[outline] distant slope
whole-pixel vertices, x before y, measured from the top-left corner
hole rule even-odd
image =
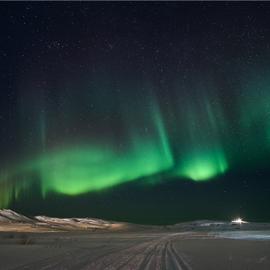
[[[137,232],[142,231],[161,232],[159,231],[182,232],[201,231],[214,232],[240,230],[270,230],[270,223],[255,223],[251,222],[240,225],[235,225],[228,221],[201,220],[189,222],[184,222],[173,225],[161,226],[141,225],[122,222],[116,222],[93,218],[61,218],[42,216],[36,216],[31,218],[20,214],[8,209],[0,210],[0,231],[26,231],[30,232],[33,231],[37,232],[56,231],[68,231],[75,230],[80,231],[84,230],[93,231],[135,231]]]
[[[31,228],[35,231],[39,229],[46,230],[79,230],[117,230],[126,228],[129,225],[126,223],[120,223],[91,218],[58,218],[43,216],[36,216],[32,218],[27,217],[9,209],[0,210],[0,231],[2,230],[6,231],[10,227],[12,231],[17,225],[17,228],[31,230]]]
[[[33,220],[23,215],[16,213],[16,212],[9,209],[2,209],[4,210],[0,210],[0,222],[24,222],[28,223],[29,222],[33,222]]]

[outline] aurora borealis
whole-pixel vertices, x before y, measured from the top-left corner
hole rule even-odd
[[[1,125],[0,208],[10,207],[27,213],[65,215],[84,215],[146,223],[166,223],[199,218],[223,218],[242,211],[252,218],[266,220],[270,218],[257,209],[269,203],[270,115],[269,69],[270,63],[270,20],[268,14],[270,7],[268,3],[158,3],[4,3],[0,5],[3,42],[0,46],[1,68],[0,121]]]

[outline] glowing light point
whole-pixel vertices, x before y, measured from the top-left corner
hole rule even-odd
[[[241,218],[237,218],[231,221],[232,224],[235,224],[239,225],[249,223],[245,221]]]

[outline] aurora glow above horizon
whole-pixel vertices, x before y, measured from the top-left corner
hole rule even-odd
[[[197,181],[203,181],[210,180],[214,177],[219,175],[225,173],[228,168],[228,165],[225,157],[223,153],[214,151],[208,151],[210,152],[202,153],[195,153],[189,157],[185,160],[183,162],[182,170],[180,171],[180,175],[184,176],[192,180]]]
[[[32,169],[36,170],[41,173],[42,186],[44,195],[49,191],[57,192],[70,195],[75,195],[87,192],[99,190],[119,184],[162,172],[173,167],[173,159],[165,129],[162,120],[157,104],[153,102],[153,107],[150,109],[148,117],[145,117],[146,112],[144,112],[140,123],[147,122],[148,128],[151,132],[151,139],[146,133],[138,134],[134,126],[135,131],[127,138],[128,142],[126,147],[120,151],[115,149],[114,145],[106,144],[84,145],[69,147],[59,151],[46,155],[35,164]],[[105,163],[106,170],[103,169]]]
[[[89,138],[81,138],[77,136],[70,141],[66,135],[62,134],[65,128],[79,125],[77,121],[88,101],[85,96],[71,95],[70,102],[80,100],[81,105],[71,112],[66,111],[65,119],[61,114],[56,118],[57,112],[49,111],[53,108],[41,109],[41,113],[36,112],[40,109],[28,103],[28,112],[23,120],[28,126],[29,114],[36,115],[36,119],[30,119],[36,123],[33,127],[30,122],[28,127],[35,131],[35,139],[36,145],[33,149],[33,137],[27,150],[28,160],[15,164],[8,174],[10,178],[15,178],[25,177],[40,182],[44,198],[48,192],[53,192],[73,196],[89,192],[93,192],[112,187],[123,183],[151,177],[159,182],[161,174],[168,177],[175,177],[197,181],[208,181],[227,171],[229,167],[218,131],[219,127],[217,115],[219,115],[216,106],[212,106],[206,98],[212,99],[210,95],[205,98],[205,102],[198,104],[191,104],[186,108],[189,113],[187,117],[176,110],[175,114],[182,118],[171,126],[168,125],[166,112],[161,110],[162,106],[154,93],[153,87],[149,87],[145,93],[144,102],[131,94],[121,102],[119,111],[122,121],[122,130],[96,125],[95,129],[106,129],[108,132],[100,132],[103,138],[98,138],[88,129],[88,125],[80,125],[80,133],[89,134]],[[12,200],[13,184],[3,190],[8,196],[3,197],[2,206],[6,206]],[[179,143],[172,138],[170,133],[171,129],[176,129],[183,141]],[[111,107],[116,100],[107,101],[106,106]],[[63,129],[59,129],[57,123],[64,123]],[[49,146],[48,141],[54,141],[56,146]],[[57,132],[58,137],[64,139],[54,139]],[[21,185],[17,180],[16,189]],[[96,100],[97,106],[103,106]],[[208,141],[210,137],[212,141],[210,145]],[[28,101],[32,97],[26,96]],[[50,119],[48,115],[55,116]],[[143,108],[139,111],[135,108]],[[184,127],[186,133],[182,132]],[[66,121],[67,117],[71,121]],[[7,181],[2,179],[2,183]],[[29,181],[29,186],[33,182]]]
[[[69,98],[62,102],[61,109],[64,114],[58,113],[58,109],[45,103],[42,92],[25,93],[22,99],[22,121],[25,125],[22,133],[26,142],[23,146],[22,156],[27,158],[18,162],[14,162],[12,166],[4,170],[0,179],[1,193],[0,207],[7,207],[13,199],[18,200],[19,195],[32,186],[34,182],[39,182],[44,199],[50,192],[72,196],[77,196],[84,193],[95,192],[133,181],[143,181],[158,184],[161,178],[169,179],[174,178],[199,182],[210,181],[227,172],[234,164],[234,160],[227,158],[233,156],[235,150],[227,146],[224,142],[231,137],[228,127],[228,121],[219,98],[214,90],[216,87],[208,78],[198,81],[189,88],[183,91],[185,95],[164,105],[163,99],[158,98],[154,85],[143,86],[144,99],[136,95],[141,86],[133,82],[127,86],[124,83],[123,88],[134,88],[127,96],[118,95],[103,102],[100,96],[112,91],[110,84],[105,86],[103,81],[94,80],[90,97],[88,91],[69,91]],[[95,113],[86,113],[85,108],[89,108],[90,103],[90,108],[95,107]],[[246,132],[247,124],[243,120],[241,128]],[[59,99],[64,96],[59,90]],[[259,114],[268,114],[263,109]],[[186,89],[182,84],[176,87]],[[38,101],[34,104],[30,103],[33,99]],[[233,144],[233,148],[237,149],[237,144]],[[30,139],[28,130],[32,131]],[[264,142],[269,142],[267,137]],[[239,158],[244,160],[245,156]],[[116,118],[111,117],[115,114]]]
[[[227,172],[234,163],[231,158],[237,148],[237,143],[230,148],[224,143],[231,135],[228,129],[228,120],[222,107],[220,99],[213,90],[216,86],[206,79],[192,86],[181,99],[173,100],[165,106],[162,99],[159,99],[153,86],[143,86],[144,92],[143,100],[136,95],[136,83],[132,83],[129,87],[135,90],[124,97],[120,95],[104,102],[97,93],[102,96],[102,91],[112,91],[109,86],[103,86],[104,82],[96,81],[89,97],[88,91],[70,91],[69,98],[62,103],[62,110],[65,114],[58,113],[58,108],[45,104],[42,93],[25,93],[23,103],[26,108],[21,115],[24,124],[23,134],[26,142],[23,147],[22,156],[27,158],[18,162],[14,162],[12,166],[4,170],[0,180],[1,192],[0,207],[6,207],[36,181],[40,183],[41,192],[45,198],[50,192],[73,196],[91,192],[95,192],[133,181],[147,181],[151,177],[151,184],[159,183],[161,177],[167,179],[174,178],[199,182],[210,181]],[[91,108],[95,106],[95,113],[86,113],[84,108],[89,108],[89,103]],[[241,127],[246,131],[247,124],[243,123]],[[259,113],[268,115],[264,109]],[[30,103],[33,99],[37,100],[36,104]],[[32,131],[30,140],[28,130]],[[59,99],[63,96],[60,90]],[[117,118],[111,118],[115,113]],[[268,143],[268,137],[264,141]],[[245,160],[243,155],[240,159]]]

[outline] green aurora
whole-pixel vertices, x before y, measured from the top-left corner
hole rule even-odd
[[[162,113],[157,99],[152,91],[148,91],[143,102],[133,97],[132,105],[126,101],[120,110],[123,117],[123,138],[117,148],[114,141],[109,138],[104,140],[76,140],[71,143],[67,142],[57,147],[46,147],[46,135],[50,131],[45,129],[47,125],[44,111],[38,114],[35,140],[38,146],[32,155],[33,157],[13,167],[9,174],[9,178],[29,178],[29,187],[33,178],[40,182],[43,196],[51,192],[75,196],[83,193],[92,192],[112,187],[119,184],[154,175],[163,174],[196,181],[208,181],[225,172],[229,167],[227,160],[218,136],[218,128],[215,110],[206,99],[199,112],[197,106],[189,104],[187,109],[189,113],[182,121],[182,126],[188,134],[188,141],[179,145],[186,150],[181,153],[174,152],[173,142],[170,141],[169,131],[165,122],[166,116]],[[17,197],[21,190],[25,190],[25,181],[22,189],[19,181],[6,187],[3,183],[7,183],[5,175],[1,181],[5,195],[1,200],[1,207],[8,206],[13,197]],[[208,145],[206,143],[208,138],[212,138],[212,143]],[[140,105],[145,109],[137,111]],[[36,112],[36,106],[33,111]]]
[[[98,145],[81,145],[74,147],[68,147],[63,150],[48,154],[41,158],[32,168],[40,171],[43,190],[44,195],[49,191],[72,195],[76,195],[87,192],[104,189],[115,185],[161,172],[169,169],[173,167],[173,159],[168,140],[160,112],[155,102],[149,112],[144,112],[145,117],[140,122],[144,121],[148,123],[148,127],[151,132],[151,137],[148,136],[148,132],[140,134],[136,133],[136,128],[132,127],[135,131],[128,138],[128,146],[125,150],[118,151],[111,145],[106,144]],[[104,167],[105,165],[105,169],[100,169]]]
[[[57,193],[70,196],[77,196],[81,194],[107,189],[123,183],[151,178],[151,183],[158,183],[162,177],[199,182],[210,181],[227,172],[235,165],[235,159],[231,157],[238,155],[234,151],[239,151],[240,159],[245,160],[245,155],[241,155],[240,147],[236,141],[232,143],[233,134],[220,97],[215,94],[217,86],[206,78],[188,86],[176,85],[184,94],[179,98],[169,101],[165,106],[163,100],[156,95],[153,86],[142,86],[132,83],[134,91],[127,96],[119,95],[103,103],[102,95],[106,95],[112,85],[103,83],[99,89],[99,81],[93,83],[92,94],[89,98],[89,91],[69,92],[69,98],[63,103],[60,114],[58,109],[43,102],[44,96],[35,92],[25,94],[21,109],[21,117],[24,124],[22,132],[24,139],[22,150],[22,156],[27,157],[18,162],[14,162],[6,169],[2,169],[0,184],[1,188],[0,207],[7,207],[11,202],[20,198],[20,194],[24,193],[35,181],[40,183],[41,191],[44,198],[50,193]],[[234,111],[239,121],[235,131],[240,134],[250,134],[245,142],[247,150],[254,153],[253,146],[257,143],[249,138],[253,138],[254,124],[260,119],[264,119],[264,130],[256,130],[263,146],[269,144],[269,124],[268,103],[262,96],[266,97],[267,87],[267,82],[257,83],[260,90],[257,94],[251,89],[256,83],[254,78],[251,83],[243,86],[242,90],[249,93],[239,108],[250,108],[248,117],[244,117],[243,110]],[[91,104],[90,108],[95,107],[94,118],[83,109]],[[144,96],[136,96],[136,87],[143,87]],[[117,122],[112,118],[107,119],[107,114],[117,114]],[[251,108],[256,98],[258,107],[255,111]],[[35,105],[29,101],[34,98],[38,101]],[[59,99],[63,96],[60,90]],[[100,122],[96,119],[106,119]]]
[[[222,174],[228,169],[228,165],[224,153],[219,149],[210,149],[212,150],[199,151],[195,151],[188,156],[186,156],[184,160],[179,174],[188,178],[195,181],[202,181],[209,180],[217,175]]]

